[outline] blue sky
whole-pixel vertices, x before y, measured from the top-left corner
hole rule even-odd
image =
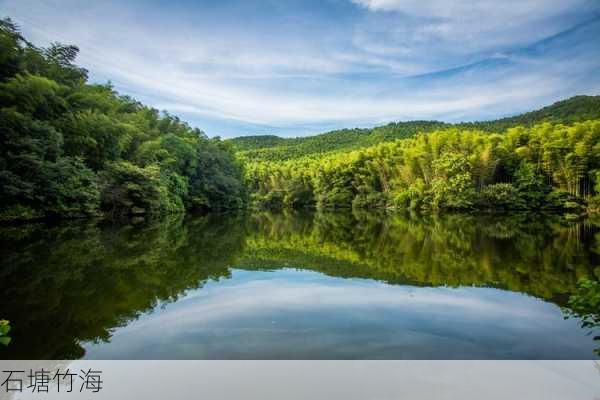
[[[30,41],[43,46],[54,40],[80,46],[79,64],[88,69],[93,82],[111,81],[120,92],[129,94],[150,105],[174,113],[213,136],[231,137],[252,134],[306,135],[343,127],[366,127],[399,120],[438,119],[451,122],[495,118],[530,110],[576,94],[600,94],[600,3],[596,0],[452,0],[332,0],[144,1],[0,0],[0,14],[14,18]]]
[[[463,287],[458,288],[391,285],[371,280],[337,278],[306,270],[282,269],[271,271],[249,271],[232,269],[230,278],[207,282],[202,288],[188,291],[174,302],[159,304],[151,311],[113,330],[110,342],[84,343],[87,358],[98,359],[401,359],[586,359],[593,353],[594,341],[573,319],[565,320],[559,306],[524,294],[489,288]]]

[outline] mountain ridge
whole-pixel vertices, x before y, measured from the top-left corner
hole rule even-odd
[[[541,122],[572,123],[596,118],[600,118],[600,95],[577,95],[538,109],[513,116],[493,120],[483,121],[451,123],[433,120],[420,120],[393,122],[371,128],[353,128],[336,130],[302,137],[286,138],[271,134],[267,135],[260,135],[242,136],[225,140],[231,144],[240,157],[251,160],[264,160],[275,161],[300,157],[310,154],[319,154],[343,150],[347,151],[370,146],[380,143],[411,137],[418,133],[425,133],[451,127],[480,130],[491,132],[501,132],[509,128],[519,125],[529,126]]]

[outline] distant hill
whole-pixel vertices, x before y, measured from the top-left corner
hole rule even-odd
[[[540,109],[515,116],[496,120],[451,124],[438,121],[417,121],[397,122],[373,128],[363,129],[358,128],[337,130],[312,136],[293,138],[283,138],[273,135],[264,135],[240,137],[228,140],[243,158],[255,160],[269,160],[273,161],[297,158],[312,154],[320,154],[334,151],[347,150],[371,146],[377,143],[407,138],[421,132],[425,133],[452,126],[470,129],[478,129],[493,132],[501,132],[508,128],[519,125],[527,126],[544,121],[569,123],[591,119],[600,118],[600,96],[576,96]]]
[[[524,125],[526,126],[545,121],[564,123],[566,124],[585,120],[596,119],[600,117],[600,96],[589,96],[579,95],[555,103],[541,109],[510,117],[496,120],[471,123],[463,123],[457,125],[472,126],[482,129],[497,131],[501,131],[516,125]]]

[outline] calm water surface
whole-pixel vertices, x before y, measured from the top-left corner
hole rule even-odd
[[[266,213],[200,216],[117,225],[87,221],[54,224],[33,224],[0,228],[0,318],[11,320],[13,342],[0,350],[0,358],[59,359],[93,358],[102,359],[567,359],[593,359],[600,343],[574,319],[564,320],[561,309],[581,278],[600,277],[600,221],[569,222],[554,216],[481,216],[449,215],[434,217],[343,212],[339,213]]]

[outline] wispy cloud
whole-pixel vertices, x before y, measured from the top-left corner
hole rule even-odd
[[[593,40],[600,32],[600,20],[590,21],[598,11],[598,4],[579,0],[567,0],[558,3],[547,0],[514,1],[508,5],[490,1],[472,2],[369,0],[311,2],[181,2],[167,5],[161,2],[103,2],[87,3],[68,0],[0,0],[0,13],[13,17],[32,40],[42,45],[54,40],[77,44],[81,47],[80,63],[90,70],[93,81],[111,80],[117,88],[155,106],[177,112],[212,135],[230,136],[257,132],[293,134],[313,133],[320,129],[360,125],[365,126],[401,119],[432,118],[451,120],[486,118],[514,113],[580,93],[599,93],[600,79],[595,71],[600,67],[600,50]]]
[[[428,288],[405,286],[393,286],[366,280],[346,280],[328,277],[313,272],[284,270],[265,272],[233,270],[231,279],[210,283],[202,289],[192,291],[178,301],[156,309],[114,332],[109,346],[87,344],[87,357],[96,358],[135,357],[146,358],[174,357],[218,358],[287,357],[320,358],[333,356],[339,358],[389,357],[393,355],[404,358],[482,358],[514,356],[564,356],[556,353],[557,345],[574,353],[587,340],[574,321],[565,321],[558,306],[525,295],[486,288]],[[531,338],[515,345],[514,337]]]

